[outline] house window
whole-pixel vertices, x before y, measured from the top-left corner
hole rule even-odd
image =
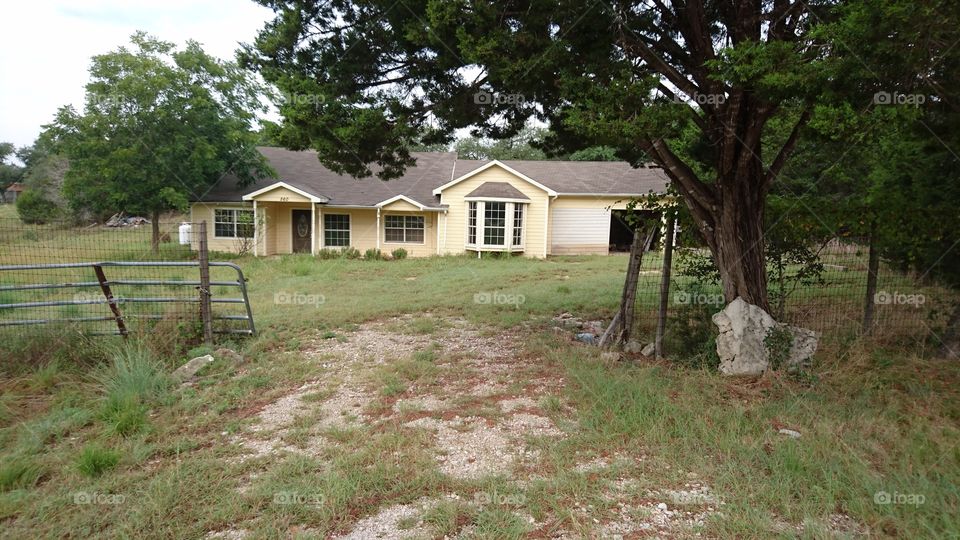
[[[523,222],[524,204],[514,203],[513,219],[512,242],[512,246],[522,246],[523,242]]]
[[[350,216],[346,214],[324,214],[324,245],[330,247],[348,247],[350,244]]]
[[[425,221],[423,216],[410,216],[388,215],[385,218],[385,241],[389,243],[424,243],[424,225]]]
[[[484,202],[484,220],[483,243],[486,245],[497,246],[501,246],[505,244],[506,224],[506,203],[502,202]]]
[[[254,214],[252,210],[238,209],[214,209],[214,236],[218,238],[252,238],[254,235]]]
[[[477,208],[478,202],[468,202],[468,235],[467,244],[472,245],[476,245],[476,232]]]

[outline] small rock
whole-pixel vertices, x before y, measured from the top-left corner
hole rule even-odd
[[[657,509],[663,511],[667,511],[668,507],[666,503],[662,503],[662,502],[657,505]]]
[[[620,360],[620,355],[616,352],[611,351],[601,352],[600,356],[601,360],[612,362]]]
[[[778,432],[779,434],[787,436],[793,438],[801,438],[801,433],[797,431],[785,428],[781,428]]]
[[[632,340],[624,345],[624,352],[631,354],[637,354],[642,352],[643,348],[640,342],[634,341]]]
[[[650,343],[645,346],[641,349],[641,354],[649,357],[654,355],[656,350],[655,345],[654,343]]]
[[[575,339],[584,343],[592,345],[596,343],[596,337],[594,334],[586,332],[576,334]]]
[[[184,382],[196,375],[203,367],[214,361],[214,357],[210,354],[194,358],[182,366],[177,369],[172,373],[172,377],[179,382]]]

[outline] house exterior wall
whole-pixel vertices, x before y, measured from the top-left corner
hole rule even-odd
[[[533,185],[498,166],[492,166],[459,183],[444,189],[441,195],[441,204],[447,205],[449,209],[445,216],[441,237],[445,239],[441,247],[441,254],[458,254],[466,251],[467,219],[467,204],[464,197],[485,182],[507,182],[530,199],[526,211],[524,223],[524,256],[542,258],[547,255],[547,229],[548,207],[550,203],[548,194],[542,189]]]
[[[573,196],[560,195],[551,202],[548,235],[548,242],[551,255],[590,254],[609,254],[609,240],[610,214],[608,209],[625,209],[631,197],[619,197],[580,195]],[[555,220],[577,215],[589,216],[598,222],[589,224],[584,229],[582,235],[570,235],[566,237],[554,236],[557,229],[554,223]],[[598,228],[603,228],[602,235]]]
[[[437,227],[438,212],[401,212],[394,210],[383,210],[381,213],[380,233],[381,243],[380,249],[385,253],[389,253],[396,249],[401,248],[407,251],[409,257],[420,257],[436,255]],[[424,242],[420,244],[399,242],[386,242],[385,230],[385,221],[384,217],[388,215],[413,215],[424,216]]]
[[[397,200],[381,208],[379,222],[376,208],[338,208],[320,204],[314,206],[315,250],[324,249],[324,214],[345,214],[350,216],[352,246],[361,252],[378,247],[384,254],[403,247],[412,258],[440,254],[458,254],[466,252],[467,218],[467,195],[485,182],[507,182],[528,198],[524,221],[524,256],[543,258],[548,255],[585,254],[607,254],[609,249],[609,209],[626,209],[630,196],[561,195],[551,198],[546,191],[495,165],[443,190],[441,203],[448,208],[445,212],[424,211],[404,200]],[[279,186],[256,197],[258,222],[257,255],[272,255],[292,252],[292,209],[310,210],[312,204],[305,196]],[[191,207],[191,222],[208,221],[209,247],[212,251],[238,252],[242,242],[232,238],[215,238],[214,233],[214,208],[253,208],[252,202],[194,203]],[[424,215],[424,243],[386,243],[384,217],[388,215]],[[568,225],[560,228],[562,237],[556,236],[555,220],[559,217],[568,221],[579,216],[598,221],[580,229]],[[192,249],[198,248],[194,237]]]
[[[283,254],[292,253],[292,210],[310,210],[311,206],[309,202],[301,203],[292,203],[272,204],[266,205],[269,210],[267,220],[268,240],[273,243],[268,243],[269,247],[267,251],[270,254]],[[258,211],[261,203],[258,198]]]
[[[252,210],[252,203],[196,203],[191,206],[190,221],[194,224],[191,239],[191,250],[199,250],[198,222],[207,221],[207,243],[209,251],[236,253],[240,251],[242,241],[235,238],[219,238],[215,236],[214,215],[214,209],[236,209],[240,208]]]

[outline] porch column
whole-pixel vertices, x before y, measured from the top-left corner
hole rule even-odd
[[[259,250],[259,246],[258,242],[259,238],[259,231],[258,210],[257,201],[253,199],[254,228],[254,240],[253,253],[255,257],[259,255],[258,250]]]
[[[316,203],[311,201],[311,255],[316,255],[317,251],[317,247],[316,240],[317,236],[316,231],[316,226],[317,222],[316,215]]]
[[[377,210],[376,225],[377,230],[376,235],[376,249],[379,250],[380,248],[380,234],[381,210],[378,206]]]

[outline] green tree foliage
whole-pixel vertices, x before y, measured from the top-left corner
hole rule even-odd
[[[21,221],[30,224],[43,224],[55,220],[60,217],[60,208],[53,202],[44,197],[43,193],[37,190],[28,189],[20,194],[16,202],[16,208]]]
[[[0,196],[2,196],[2,192],[13,183],[20,181],[23,174],[23,168],[15,163],[13,159],[16,155],[16,149],[12,143],[4,142],[0,144]]]
[[[544,151],[535,146],[541,143],[546,134],[546,130],[539,128],[526,127],[515,135],[504,139],[493,139],[470,137],[457,140],[454,147],[460,159],[481,160],[543,160],[548,157]]]
[[[153,246],[157,249],[159,238],[158,220],[162,211],[185,208],[191,198],[200,196],[227,172],[246,183],[270,173],[262,156],[254,149],[257,136],[249,131],[254,112],[263,108],[258,98],[260,89],[250,76],[234,64],[220,61],[206,54],[196,42],[188,42],[183,50],[139,32],[131,38],[132,45],[93,58],[83,113],[69,107],[61,108],[49,129],[59,151],[70,161],[63,188],[72,209],[89,209],[102,215],[120,211],[149,214],[154,224]]]

